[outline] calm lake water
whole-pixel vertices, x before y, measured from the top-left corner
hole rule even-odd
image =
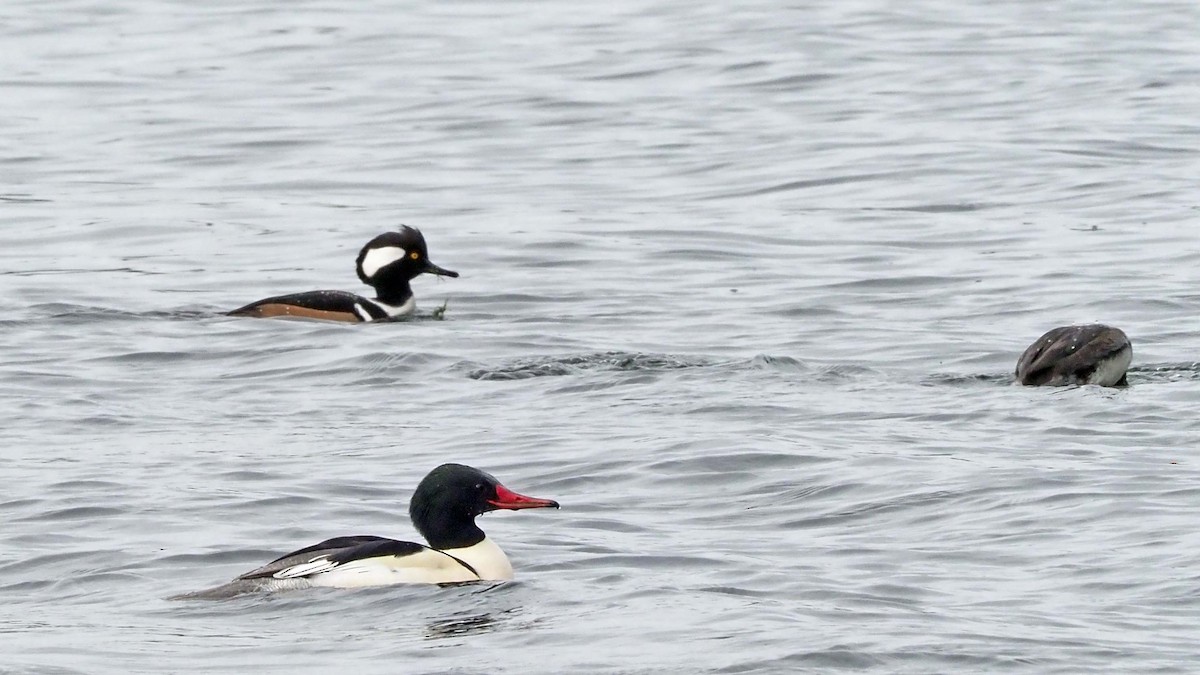
[[[1200,667],[1200,417],[1200,201],[1200,6],[1192,2],[848,2],[824,4],[647,2],[234,2],[15,0],[0,8],[0,483],[0,673],[387,673],[1196,672]],[[560,500],[563,510],[491,514],[480,523],[510,554],[518,580],[500,585],[299,592],[218,602],[169,602],[164,597],[221,583],[282,553],[340,534],[414,538],[406,501],[423,474],[447,460],[483,467],[516,491]],[[220,313],[267,295],[322,288],[359,289],[353,259],[366,240],[403,222],[423,229],[434,261],[463,277],[415,281],[422,319],[364,326],[225,318]],[[1135,344],[1128,389],[1011,387],[1016,356],[1047,328],[1085,320],[1121,326]]]

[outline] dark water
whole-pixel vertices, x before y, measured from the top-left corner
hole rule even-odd
[[[792,8],[772,3],[343,3],[19,2],[0,9],[0,310],[0,671],[8,673],[351,672],[372,673],[1195,672],[1200,654],[1200,490],[1195,453],[1200,432],[1200,255],[1196,179],[1200,172],[1200,11],[1194,3],[852,2]],[[480,523],[511,555],[518,580],[497,586],[319,591],[209,603],[165,602],[164,597],[222,582],[279,554],[337,534],[415,537],[405,516],[408,494],[428,469],[449,460],[481,466],[518,491],[561,500],[562,511],[494,514]],[[218,312],[282,291],[355,287],[353,257],[368,238],[403,221],[426,231],[432,259],[464,276],[415,283],[423,315],[448,301],[445,319],[363,326],[225,319]],[[1010,387],[1016,356],[1046,328],[1082,320],[1120,325],[1135,343],[1129,389]]]

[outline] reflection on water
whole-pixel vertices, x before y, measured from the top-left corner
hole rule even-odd
[[[1200,380],[1200,362],[1182,362],[1178,363],[1148,364],[1131,366],[1128,371],[1130,386],[1140,382],[1168,382]]]
[[[489,612],[443,619],[427,624],[426,637],[430,639],[440,639],[486,632],[496,629],[498,625],[513,610],[508,610],[504,612],[495,613]]]
[[[478,380],[516,380],[539,377],[560,377],[590,371],[665,371],[708,366],[713,362],[700,358],[661,354],[630,353],[610,351],[602,353],[570,355],[560,355],[522,358],[497,366],[471,369],[467,377]]]

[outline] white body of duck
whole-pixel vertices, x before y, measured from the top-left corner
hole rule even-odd
[[[560,506],[555,501],[528,497],[508,490],[489,474],[474,468],[456,464],[445,464],[435,469],[421,481],[410,502],[410,517],[429,545],[374,536],[336,537],[285,555],[224,585],[175,597],[179,599],[218,599],[255,591],[277,591],[316,587],[353,588],[412,583],[436,584],[508,580],[513,578],[513,569],[505,553],[478,528],[474,521],[482,513],[498,509],[517,510]]]

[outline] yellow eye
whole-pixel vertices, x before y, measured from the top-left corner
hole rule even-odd
[[[416,260],[420,258],[420,253],[416,251],[414,251],[409,254],[410,259]]]

